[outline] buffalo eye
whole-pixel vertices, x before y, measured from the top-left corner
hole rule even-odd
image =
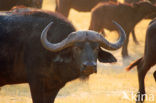
[[[93,52],[98,52],[99,51],[99,47],[95,47],[93,50],[95,51]]]
[[[82,50],[80,47],[76,46],[74,47],[74,51],[75,51],[80,53]]]

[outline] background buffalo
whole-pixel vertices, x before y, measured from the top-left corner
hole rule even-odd
[[[146,75],[150,68],[156,64],[156,54],[155,56],[156,48],[156,43],[155,39],[156,41],[156,35],[155,37],[156,31],[156,19],[155,19],[149,24],[146,34],[146,40],[145,45],[144,56],[137,60],[131,64],[126,68],[128,71],[134,67],[135,66],[137,66],[138,74],[139,86],[139,90],[137,96],[138,94],[136,101],[137,99],[138,103],[143,102],[145,99],[145,88],[144,83],[145,85],[144,80]],[[155,72],[154,74],[154,79],[155,77]]]
[[[62,14],[67,17],[68,17],[71,7],[72,8],[78,11],[83,12],[87,12],[91,11],[91,9],[99,3],[102,2],[107,2],[110,0],[91,0],[93,1],[87,0],[56,0],[56,7],[55,11],[56,11]],[[117,0],[113,0],[111,1],[117,2]]]
[[[10,10],[12,7],[17,6],[24,6],[37,8],[41,8],[42,6],[43,0],[0,0],[0,10],[3,11]]]
[[[135,25],[139,22],[144,18],[149,15],[156,12],[156,6],[155,6],[148,2],[139,2],[132,5],[128,4],[114,3],[109,2],[111,3],[101,3],[96,6],[92,11],[92,15],[90,24],[89,28],[90,30],[94,30],[98,32],[101,32],[105,28],[112,31],[113,30],[115,29],[113,25],[111,23],[112,20],[118,21],[124,28],[127,35],[127,36],[126,40],[122,49],[122,56],[124,57],[128,57],[128,49],[127,51],[128,45],[130,32],[134,29]]]

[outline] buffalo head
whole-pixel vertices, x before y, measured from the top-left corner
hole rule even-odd
[[[97,58],[100,62],[107,63],[116,62],[116,60],[114,56],[110,53],[109,53],[101,49],[103,48],[109,50],[116,50],[120,48],[123,44],[126,37],[126,35],[123,29],[120,25],[115,22],[113,23],[118,27],[120,36],[119,40],[115,43],[111,43],[98,33],[97,32],[88,30],[89,31],[79,31],[70,33],[67,38],[66,38],[62,41],[58,43],[50,43],[47,39],[47,33],[52,23],[48,24],[42,32],[41,37],[41,42],[43,46],[43,47],[52,52],[58,52],[66,48],[71,48],[72,55],[73,59],[73,63],[75,62],[76,66],[74,67],[78,67],[80,76],[83,77],[89,76],[90,74],[98,72],[97,71]]]

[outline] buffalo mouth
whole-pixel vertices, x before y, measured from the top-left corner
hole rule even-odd
[[[86,80],[90,78],[88,77],[92,74],[97,73],[97,69],[96,68],[90,69],[83,68],[83,71],[81,71],[80,76],[81,81],[82,80]]]

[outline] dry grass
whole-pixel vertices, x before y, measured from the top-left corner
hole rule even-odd
[[[132,100],[123,99],[123,96],[126,92],[130,99],[131,97],[131,92],[132,92],[136,93],[138,89],[138,85],[137,74],[136,69],[133,70],[127,73],[124,69],[131,61],[136,59],[142,56],[143,55],[144,47],[145,33],[149,20],[143,20],[143,21],[139,23],[136,27],[136,32],[138,40],[139,38],[140,45],[135,45],[132,40],[132,38],[130,38],[129,49],[131,57],[130,59],[126,60],[123,61],[120,54],[121,50],[112,53],[118,58],[118,63],[114,64],[104,64],[98,63],[98,73],[96,74],[91,75],[90,79],[88,81],[84,82],[83,82],[79,80],[75,80],[67,84],[59,93],[55,101],[55,103],[136,103]],[[31,97],[28,85],[27,84],[24,84],[20,85],[4,86],[0,92],[0,103],[32,103]],[[74,10],[71,10],[69,18],[74,25],[76,26],[77,30],[84,30],[88,29],[89,25],[90,17],[90,13],[86,13],[78,12]],[[146,77],[146,90],[148,95],[152,94],[155,95],[155,100],[152,102],[145,102],[148,103],[156,103],[156,84],[152,75],[153,71],[156,70],[154,66],[150,71]],[[54,10],[55,6],[55,1],[45,0],[43,5],[43,9],[45,9]],[[111,40],[116,38],[116,33],[107,31],[107,37],[110,41]]]

